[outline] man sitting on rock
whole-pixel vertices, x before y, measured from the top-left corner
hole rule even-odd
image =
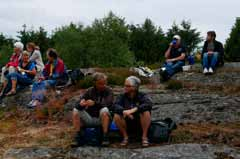
[[[71,146],[80,146],[78,139],[79,140],[83,134],[82,128],[90,128],[95,127],[102,126],[103,134],[103,140],[102,145],[105,146],[109,145],[108,130],[110,122],[111,117],[110,114],[110,107],[112,106],[113,100],[113,93],[112,89],[107,86],[107,76],[101,73],[95,73],[93,79],[94,77],[94,87],[89,88],[85,94],[81,97],[80,102],[74,109],[73,112],[73,125],[77,132],[75,139],[77,141]]]
[[[164,65],[160,70],[160,74],[162,78],[163,81],[167,81],[169,79],[176,73],[182,70],[182,66],[186,65],[185,64],[185,56],[186,51],[185,47],[181,44],[181,38],[179,35],[175,35],[173,38],[173,40],[170,44],[168,49],[165,54],[166,61]]]
[[[129,131],[137,133],[137,132],[141,132],[141,128],[142,130],[142,146],[146,147],[149,146],[148,137],[148,130],[150,126],[151,120],[151,114],[150,112],[152,108],[152,102],[148,95],[147,95],[143,93],[139,92],[139,87],[141,83],[140,79],[134,76],[129,76],[125,81],[125,87],[124,85],[125,92],[118,97],[115,103],[113,108],[114,112],[114,120],[122,135],[123,135],[123,139],[121,143],[121,146],[127,146],[129,137],[128,133]]]
[[[202,51],[202,55],[203,73],[206,74],[213,74],[217,64],[222,65],[224,64],[223,60],[223,56],[224,52],[223,45],[219,42],[215,40],[216,36],[216,33],[213,31],[209,31],[207,34],[207,39],[204,44],[204,46]]]

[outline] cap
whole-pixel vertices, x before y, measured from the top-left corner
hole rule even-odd
[[[174,35],[173,39],[181,40],[181,37],[178,35]]]

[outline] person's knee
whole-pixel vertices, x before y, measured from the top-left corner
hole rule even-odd
[[[8,69],[6,67],[2,67],[2,72],[4,72]]]
[[[77,109],[75,107],[73,110],[72,117],[73,115],[73,119],[79,119],[79,113]]]
[[[101,115],[101,119],[109,119],[109,113],[107,112],[103,112]]]
[[[113,118],[115,122],[117,122],[121,120],[123,118],[118,114],[114,114],[114,117]]]
[[[144,111],[146,112],[142,112],[140,115],[141,118],[150,118],[151,117],[151,113],[148,111]]]
[[[204,53],[203,56],[203,58],[208,58],[208,53]]]
[[[214,52],[213,55],[213,56],[217,58],[218,56],[218,52]]]

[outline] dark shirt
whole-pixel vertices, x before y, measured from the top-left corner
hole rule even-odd
[[[186,53],[186,48],[184,46],[180,45],[180,47],[176,48],[173,46],[170,51],[170,58],[172,58],[170,59],[179,57],[184,53]],[[184,61],[186,60],[182,60],[180,61]]]
[[[143,112],[147,111],[151,111],[152,107],[152,101],[150,97],[146,94],[144,93],[138,92],[135,98],[131,99],[132,98],[129,98],[127,94],[122,94],[118,96],[113,107],[114,113],[116,113],[122,115],[124,110],[128,110],[136,107],[138,108],[138,112],[142,113]]]
[[[19,67],[25,70],[33,71],[31,70],[36,69],[36,67],[35,63],[30,61],[24,68],[23,66],[23,62],[21,61],[20,60]],[[34,79],[35,75],[29,74],[30,73],[25,73],[24,77],[25,75],[27,78]]]
[[[214,43],[214,47],[213,52],[217,52],[219,53],[217,65],[219,65],[223,66],[224,64],[224,48],[221,42],[214,40],[213,45]],[[209,44],[209,42],[207,41],[205,41],[202,51],[202,60],[203,58],[203,54],[208,52]]]
[[[108,87],[103,91],[99,92],[95,87],[90,87],[83,95],[80,99],[80,102],[82,99],[89,100],[93,100],[95,103],[95,105],[87,108],[88,109],[84,109],[89,113],[90,116],[95,117],[99,117],[99,113],[102,108],[107,107],[110,109],[111,109],[113,102],[113,93],[112,89]],[[82,110],[83,106],[82,108],[80,105],[78,105],[75,107],[79,110]]]

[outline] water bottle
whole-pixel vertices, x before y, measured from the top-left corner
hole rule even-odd
[[[177,40],[175,38],[172,42],[173,45],[176,45],[177,44]]]
[[[194,65],[195,62],[194,57],[193,55],[189,55],[188,58],[189,65]]]

